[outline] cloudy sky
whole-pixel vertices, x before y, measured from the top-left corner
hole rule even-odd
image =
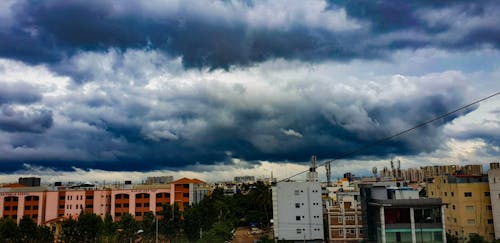
[[[248,0],[217,0],[141,1],[93,0],[57,1],[5,0],[0,3],[0,181],[12,180],[20,175],[42,175],[48,180],[88,178],[97,180],[131,178],[139,180],[147,175],[195,176],[207,180],[228,179],[236,175],[277,176],[282,178],[304,169],[312,154],[323,160],[333,158],[500,90],[500,4],[494,0],[461,1],[351,0],[326,1]],[[480,104],[389,142],[336,162],[333,169],[334,176],[349,171],[368,174],[373,166],[385,166],[393,155],[401,159],[404,168],[428,164],[455,164],[486,163],[500,160],[500,95]]]

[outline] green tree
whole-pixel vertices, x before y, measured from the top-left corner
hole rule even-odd
[[[77,225],[77,230],[79,231],[79,235],[81,235],[81,242],[91,242],[96,241],[101,232],[103,222],[101,218],[95,214],[91,213],[81,213],[78,218]]]
[[[77,222],[71,218],[67,219],[65,219],[62,223],[62,228],[60,238],[63,242],[80,242],[80,233],[78,229]]]
[[[202,221],[204,221],[203,214],[200,205],[195,205],[193,206],[189,206],[184,208],[184,214],[183,212],[184,220],[184,233],[186,237],[190,242],[194,242],[200,238],[200,232],[202,229]]]
[[[0,219],[0,242],[13,242],[19,238],[20,237],[20,233],[19,228],[17,224],[12,218],[9,217]]]
[[[27,216],[23,216],[19,224],[20,233],[21,240],[25,242],[29,242],[33,241],[38,238],[37,235],[37,225],[31,218]]]
[[[142,227],[140,227],[144,230],[143,235],[143,237],[146,239],[151,239],[151,240],[155,238],[156,226],[155,216],[153,212],[151,211],[144,213],[143,219],[141,223]]]
[[[123,214],[122,214],[121,218],[117,225],[117,228],[119,232],[119,239],[123,241],[126,240],[130,239],[135,236],[139,229],[140,229],[139,224],[131,214],[127,213]]]
[[[170,239],[176,239],[179,235],[181,227],[182,229],[181,218],[181,213],[177,204],[175,203],[172,205],[168,204],[164,204],[162,210],[157,214],[160,216],[159,225],[159,232]]]
[[[231,240],[232,236],[231,230],[233,228],[231,224],[227,222],[219,222],[214,225],[208,232],[204,233],[202,239],[201,238],[199,242],[208,243],[214,243],[225,242]]]
[[[450,234],[446,233],[446,239],[447,243],[458,243],[459,240],[458,237],[455,236]]]
[[[483,237],[479,235],[474,233],[475,234],[470,234],[469,237],[468,243],[487,243],[487,242]]]
[[[50,227],[49,227],[42,225],[37,227],[37,242],[43,243],[50,242],[54,242],[54,236],[53,232]]]

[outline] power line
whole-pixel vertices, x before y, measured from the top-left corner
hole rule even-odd
[[[365,150],[390,140],[394,138],[405,134],[409,132],[425,126],[438,120],[444,118],[464,109],[468,108],[481,102],[489,99],[500,94],[500,90],[486,97],[477,100],[448,112],[447,112],[429,120],[423,122],[415,126],[383,138],[354,150],[340,155],[330,160],[328,160],[318,165],[317,168],[325,165],[328,163],[347,157]],[[304,171],[300,172],[286,178],[280,180],[277,182],[288,180],[296,176],[300,175],[309,171],[308,169]]]

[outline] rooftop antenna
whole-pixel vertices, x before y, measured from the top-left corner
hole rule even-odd
[[[391,171],[393,179],[394,178],[396,177],[396,172],[395,165],[393,160],[393,156],[390,161]]]
[[[329,187],[333,186],[331,184],[331,162],[327,162],[329,163],[326,163],[325,167],[326,171],[327,182],[327,186]]]
[[[318,173],[316,171],[317,166],[316,165],[316,156],[313,155],[311,158],[311,166],[308,173],[307,172],[306,181],[311,182],[318,182]]]
[[[396,163],[397,171],[397,178],[401,177],[401,161],[398,159]]]

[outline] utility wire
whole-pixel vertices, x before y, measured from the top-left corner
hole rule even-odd
[[[409,132],[425,126],[438,120],[444,118],[464,109],[468,108],[481,102],[489,99],[500,94],[500,90],[488,96],[477,100],[470,103],[440,115],[436,117],[429,120],[423,122],[415,126],[399,132],[383,138],[354,150],[340,155],[330,160],[328,160],[318,165],[317,167],[325,166],[328,163],[344,158],[368,149],[375,146],[390,140],[394,138],[405,134]],[[277,182],[285,181],[302,174],[308,172],[309,170],[304,171],[300,172],[286,178],[282,179]]]

